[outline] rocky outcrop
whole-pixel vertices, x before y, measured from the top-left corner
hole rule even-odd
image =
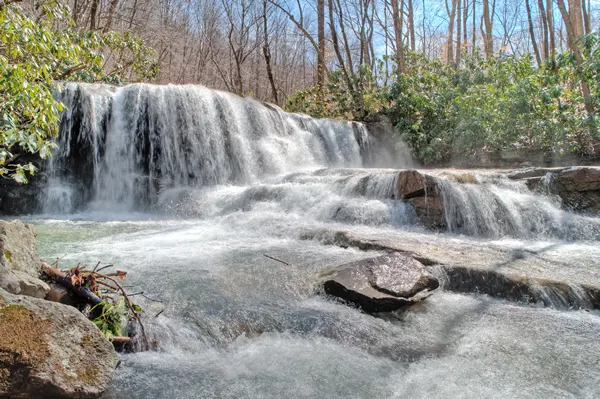
[[[386,234],[356,233],[340,231],[321,230],[305,233],[301,238],[318,240],[325,244],[357,248],[363,250],[385,251],[411,257],[417,260],[426,267],[427,271],[437,278],[444,290],[469,293],[479,293],[522,303],[532,303],[560,309],[600,309],[600,276],[597,272],[597,257],[574,254],[569,264],[547,258],[547,254],[530,251],[503,249],[475,242],[469,242],[464,245],[450,237],[446,238],[429,235],[419,235],[403,236],[401,241]]]
[[[24,224],[19,221],[0,221],[0,288],[14,294],[19,294],[31,296],[39,298],[44,298],[50,289],[48,285],[37,278],[40,262],[36,239],[36,234],[34,228],[30,225]]]
[[[436,178],[430,175],[422,173],[416,170],[403,170],[398,173],[394,189],[394,198],[410,203],[414,207],[416,215],[426,228],[437,230],[445,229],[444,206],[438,187],[438,182]]]
[[[439,284],[436,278],[426,271],[423,265],[411,257],[403,254],[395,254],[372,258],[346,264],[326,273],[323,277],[323,286],[326,293],[338,297],[355,304],[368,312],[384,312],[397,310],[405,306],[419,301],[431,291],[437,288]]]
[[[46,398],[51,397],[78,398],[97,398],[107,389],[119,361],[111,344],[107,341],[95,326],[73,307],[29,297],[13,295],[0,289],[0,397]]]
[[[531,168],[511,173],[507,177],[517,180],[524,180],[530,189],[549,193],[560,197],[564,207],[571,210],[597,214],[600,213],[600,167],[576,166],[565,168]]]

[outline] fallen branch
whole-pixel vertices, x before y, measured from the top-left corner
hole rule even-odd
[[[73,292],[79,296],[84,299],[93,306],[97,305],[103,302],[103,300],[87,288],[73,285],[71,278],[64,273],[58,269],[54,268],[47,263],[43,263],[41,267],[42,271],[52,280],[66,288],[70,289]]]
[[[95,315],[92,321],[100,328],[104,331],[107,321],[102,319],[109,313],[118,302],[111,294],[119,295],[123,298],[123,302],[130,314],[130,318],[138,324],[142,333],[144,341],[144,350],[150,350],[150,343],[140,316],[139,312],[142,311],[140,307],[134,304],[124,287],[119,283],[118,279],[124,280],[128,273],[120,269],[110,273],[103,274],[98,271],[114,266],[114,264],[107,265],[99,268],[100,263],[97,264],[92,271],[86,270],[85,266],[78,265],[66,271],[62,271],[44,262],[41,267],[42,271],[47,275],[49,279],[72,291],[77,295],[82,298],[92,306],[92,312],[99,304],[102,310],[102,316]],[[126,342],[125,337],[109,337],[114,342]],[[150,300],[154,300],[145,296],[143,292],[138,293]],[[130,338],[127,343],[131,342]]]
[[[284,261],[270,256],[266,254],[264,254],[262,255],[270,259],[286,265],[288,266],[292,266],[290,264]]]
[[[149,342],[143,323],[142,323],[138,313],[135,308],[133,303],[126,292],[117,280],[109,276],[101,274],[97,272],[91,272],[96,277],[103,278],[110,281],[116,285],[125,299],[128,307],[132,313],[134,318],[139,325],[143,335],[145,343],[145,350],[150,350]]]

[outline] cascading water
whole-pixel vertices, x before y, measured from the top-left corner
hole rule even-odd
[[[566,282],[562,285],[534,287],[542,305],[568,308],[573,301],[563,301],[564,288],[577,298],[576,305],[588,310],[593,299],[580,281],[598,281],[600,219],[563,210],[555,197],[534,191],[498,172],[471,171],[468,179],[456,171],[428,171],[437,181],[436,195],[442,199],[441,215],[449,234],[427,232],[417,205],[397,197],[398,169],[372,169],[368,166],[410,167],[410,160],[387,154],[363,125],[285,113],[276,107],[198,86],[135,85],[123,87],[67,83],[58,95],[66,104],[55,155],[44,167],[47,182],[39,194],[44,215],[36,220],[43,258],[62,258],[61,265],[115,263],[128,272],[128,280],[148,296],[163,301],[164,310],[138,296],[148,318],[148,331],[159,344],[159,351],[125,355],[107,398],[242,398],[504,397],[595,397],[600,379],[597,369],[600,320],[596,311],[564,311],[514,304],[484,296],[436,291],[422,306],[407,313],[376,318],[317,294],[316,277],[323,268],[380,254],[379,250],[367,253],[345,244],[341,247],[324,245],[326,233],[350,232],[375,249],[377,242],[403,243],[412,252],[426,251],[433,258],[446,252],[441,275],[454,264],[493,268],[489,285],[505,271]],[[265,254],[284,260],[286,264],[266,259]],[[384,166],[379,158],[393,160]]]
[[[82,174],[87,173],[80,187],[71,191],[78,192],[80,197],[91,199],[96,207],[119,208],[130,211],[153,205],[161,191],[176,187],[198,188],[228,183],[249,184],[263,177],[293,171],[327,166],[361,167],[369,151],[370,140],[365,128],[360,124],[330,120],[316,120],[305,116],[284,113],[276,107],[198,86],[170,86],[134,85],[119,88],[82,84],[67,84],[59,95],[69,110],[63,115],[58,150],[48,167],[49,179],[47,191],[52,192],[70,182],[73,172],[64,170],[70,159],[89,158]],[[56,200],[48,196],[43,209],[48,212],[65,210],[56,207]],[[67,202],[87,205],[78,198]],[[60,195],[65,196],[70,192],[62,190]]]

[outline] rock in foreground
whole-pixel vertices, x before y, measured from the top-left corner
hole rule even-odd
[[[0,220],[0,289],[3,289],[13,294],[18,294],[31,296],[43,299],[49,290],[49,286],[44,282],[37,278],[39,269],[40,261],[36,238],[35,230],[32,225],[24,224],[19,221],[4,221]]]
[[[439,285],[438,280],[429,273],[420,262],[407,255],[401,254],[393,254],[357,261],[340,266],[334,270],[327,273],[323,279],[323,286],[326,293],[343,299],[357,305],[367,312],[382,312],[393,311],[414,303],[424,298],[428,292],[436,289]]]
[[[118,360],[111,343],[107,341],[96,327],[73,307],[29,297],[13,295],[0,289],[0,397],[46,398],[51,397],[78,398],[95,398],[100,396],[107,388],[112,379]]]

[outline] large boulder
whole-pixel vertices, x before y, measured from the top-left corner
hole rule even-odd
[[[564,204],[570,208],[587,212],[600,212],[600,167],[572,167],[561,171],[555,174],[554,184],[558,195],[562,198]]]
[[[391,254],[345,264],[323,274],[323,287],[326,293],[343,299],[357,305],[367,312],[384,312],[393,311],[422,300],[430,292],[439,286],[438,280],[426,270],[422,264],[406,254]]]
[[[396,199],[409,199],[417,197],[423,197],[429,195],[435,195],[436,182],[432,176],[422,173],[416,170],[404,170],[399,172],[396,181],[395,190],[394,194]]]
[[[37,398],[59,397],[70,398],[95,398],[100,396],[107,388],[112,379],[118,360],[111,343],[105,339],[97,327],[74,308],[69,306],[30,297],[14,295],[0,289],[0,397]]]
[[[0,288],[14,294],[19,294],[31,296],[43,299],[50,289],[46,283],[37,278],[39,274],[40,261],[36,238],[36,234],[33,226],[17,221],[0,221]]]

